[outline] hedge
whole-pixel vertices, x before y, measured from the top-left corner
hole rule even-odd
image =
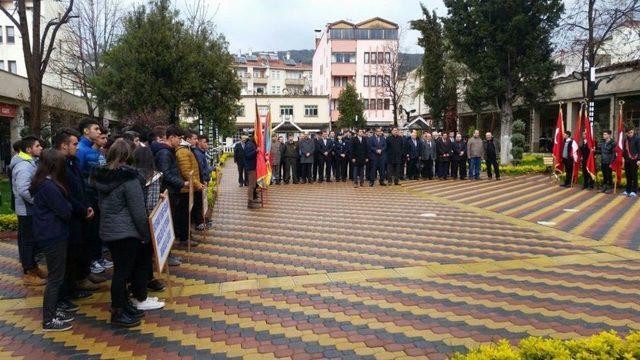
[[[15,214],[6,214],[4,215],[0,215],[0,231],[17,231],[18,229],[18,222],[17,215]]]
[[[233,153],[223,153],[219,158],[218,164],[215,169],[211,174],[211,180],[208,187],[207,192],[207,197],[210,208],[214,205],[215,199],[214,195],[216,184],[217,177],[222,175],[222,167],[226,161]]]
[[[545,359],[564,360],[578,359],[591,360],[623,360],[640,359],[640,332],[632,332],[625,338],[620,337],[615,331],[609,331],[585,338],[572,340],[564,340],[535,337],[530,337],[522,340],[517,347],[510,345],[506,339],[494,344],[481,345],[478,349],[473,350],[466,354],[457,353],[453,356],[453,360],[541,360]]]

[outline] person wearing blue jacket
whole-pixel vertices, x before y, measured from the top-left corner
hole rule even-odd
[[[43,299],[43,331],[62,331],[71,329],[69,322],[73,321],[73,316],[57,307],[61,288],[64,280],[67,254],[67,249],[69,242],[69,222],[72,216],[72,206],[69,200],[69,190],[66,185],[66,156],[54,149],[50,149],[43,152],[38,167],[31,183],[30,191],[34,197],[33,216],[33,231],[36,242],[45,254],[48,272],[47,281]]]
[[[256,208],[260,207],[260,201],[257,194],[257,176],[256,172],[257,162],[257,154],[258,152],[256,144],[253,137],[253,133],[250,134],[245,146],[244,157],[244,165],[247,176],[248,188],[248,208]]]

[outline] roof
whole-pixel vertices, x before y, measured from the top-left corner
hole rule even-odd
[[[234,58],[234,66],[241,67],[247,66],[258,67],[268,67],[278,69],[309,71],[312,71],[312,66],[304,63],[299,63],[292,59],[275,59],[272,57],[265,57],[253,55],[236,55]]]
[[[395,28],[399,28],[398,24],[382,18],[380,17],[374,17],[355,24],[351,22],[345,20],[341,20],[334,22],[328,24],[327,27],[331,29],[332,28],[362,28],[369,24],[376,24],[383,23],[387,26]]]
[[[370,19],[369,19],[356,24],[355,26],[357,27],[361,27],[364,25],[374,22],[380,22],[385,23],[394,27],[396,28],[400,27],[395,23],[385,19],[379,17],[375,17]]]

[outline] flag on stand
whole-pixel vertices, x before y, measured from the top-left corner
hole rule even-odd
[[[573,173],[572,180],[571,184],[577,183],[578,181],[581,159],[581,154],[579,150],[579,145],[582,131],[581,127],[583,122],[584,107],[582,105],[580,111],[578,118],[576,120],[576,128],[573,134],[572,150],[572,154],[574,161]]]
[[[618,116],[617,131],[615,141],[616,141],[615,152],[615,158],[610,166],[616,174],[616,180],[617,184],[620,184],[622,177],[622,171],[624,159],[623,155],[624,153],[624,143],[625,139],[623,117],[623,113],[622,106],[620,106]]]
[[[270,183],[272,176],[270,155],[272,134],[271,119],[270,108],[266,115],[264,131],[264,145],[266,173],[263,177],[258,176],[258,183],[261,187],[266,188],[270,185]]]
[[[264,135],[262,127],[262,122],[260,117],[259,110],[258,106],[256,101],[256,120],[254,126],[254,131],[257,150],[256,163],[256,174],[257,182],[260,187],[265,187],[263,182],[261,180],[266,176],[267,172],[267,168],[265,158],[265,152]]]
[[[564,138],[564,124],[562,107],[560,105],[558,115],[557,122],[554,139],[553,153],[554,161],[554,171],[564,171],[564,166],[562,156],[565,141]]]
[[[596,178],[595,150],[595,140],[592,133],[592,126],[589,120],[588,113],[585,108],[585,110],[583,113],[583,123],[586,134],[584,139],[590,151],[587,159],[586,160],[586,167],[588,174],[591,178],[595,180]],[[583,174],[583,176],[587,176],[587,174]]]

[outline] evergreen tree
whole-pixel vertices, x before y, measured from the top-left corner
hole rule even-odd
[[[363,114],[364,112],[364,104],[353,85],[349,83],[341,93],[338,99],[338,110],[340,114],[339,118],[336,124],[337,128],[347,128],[362,129],[366,127],[366,121]]]

